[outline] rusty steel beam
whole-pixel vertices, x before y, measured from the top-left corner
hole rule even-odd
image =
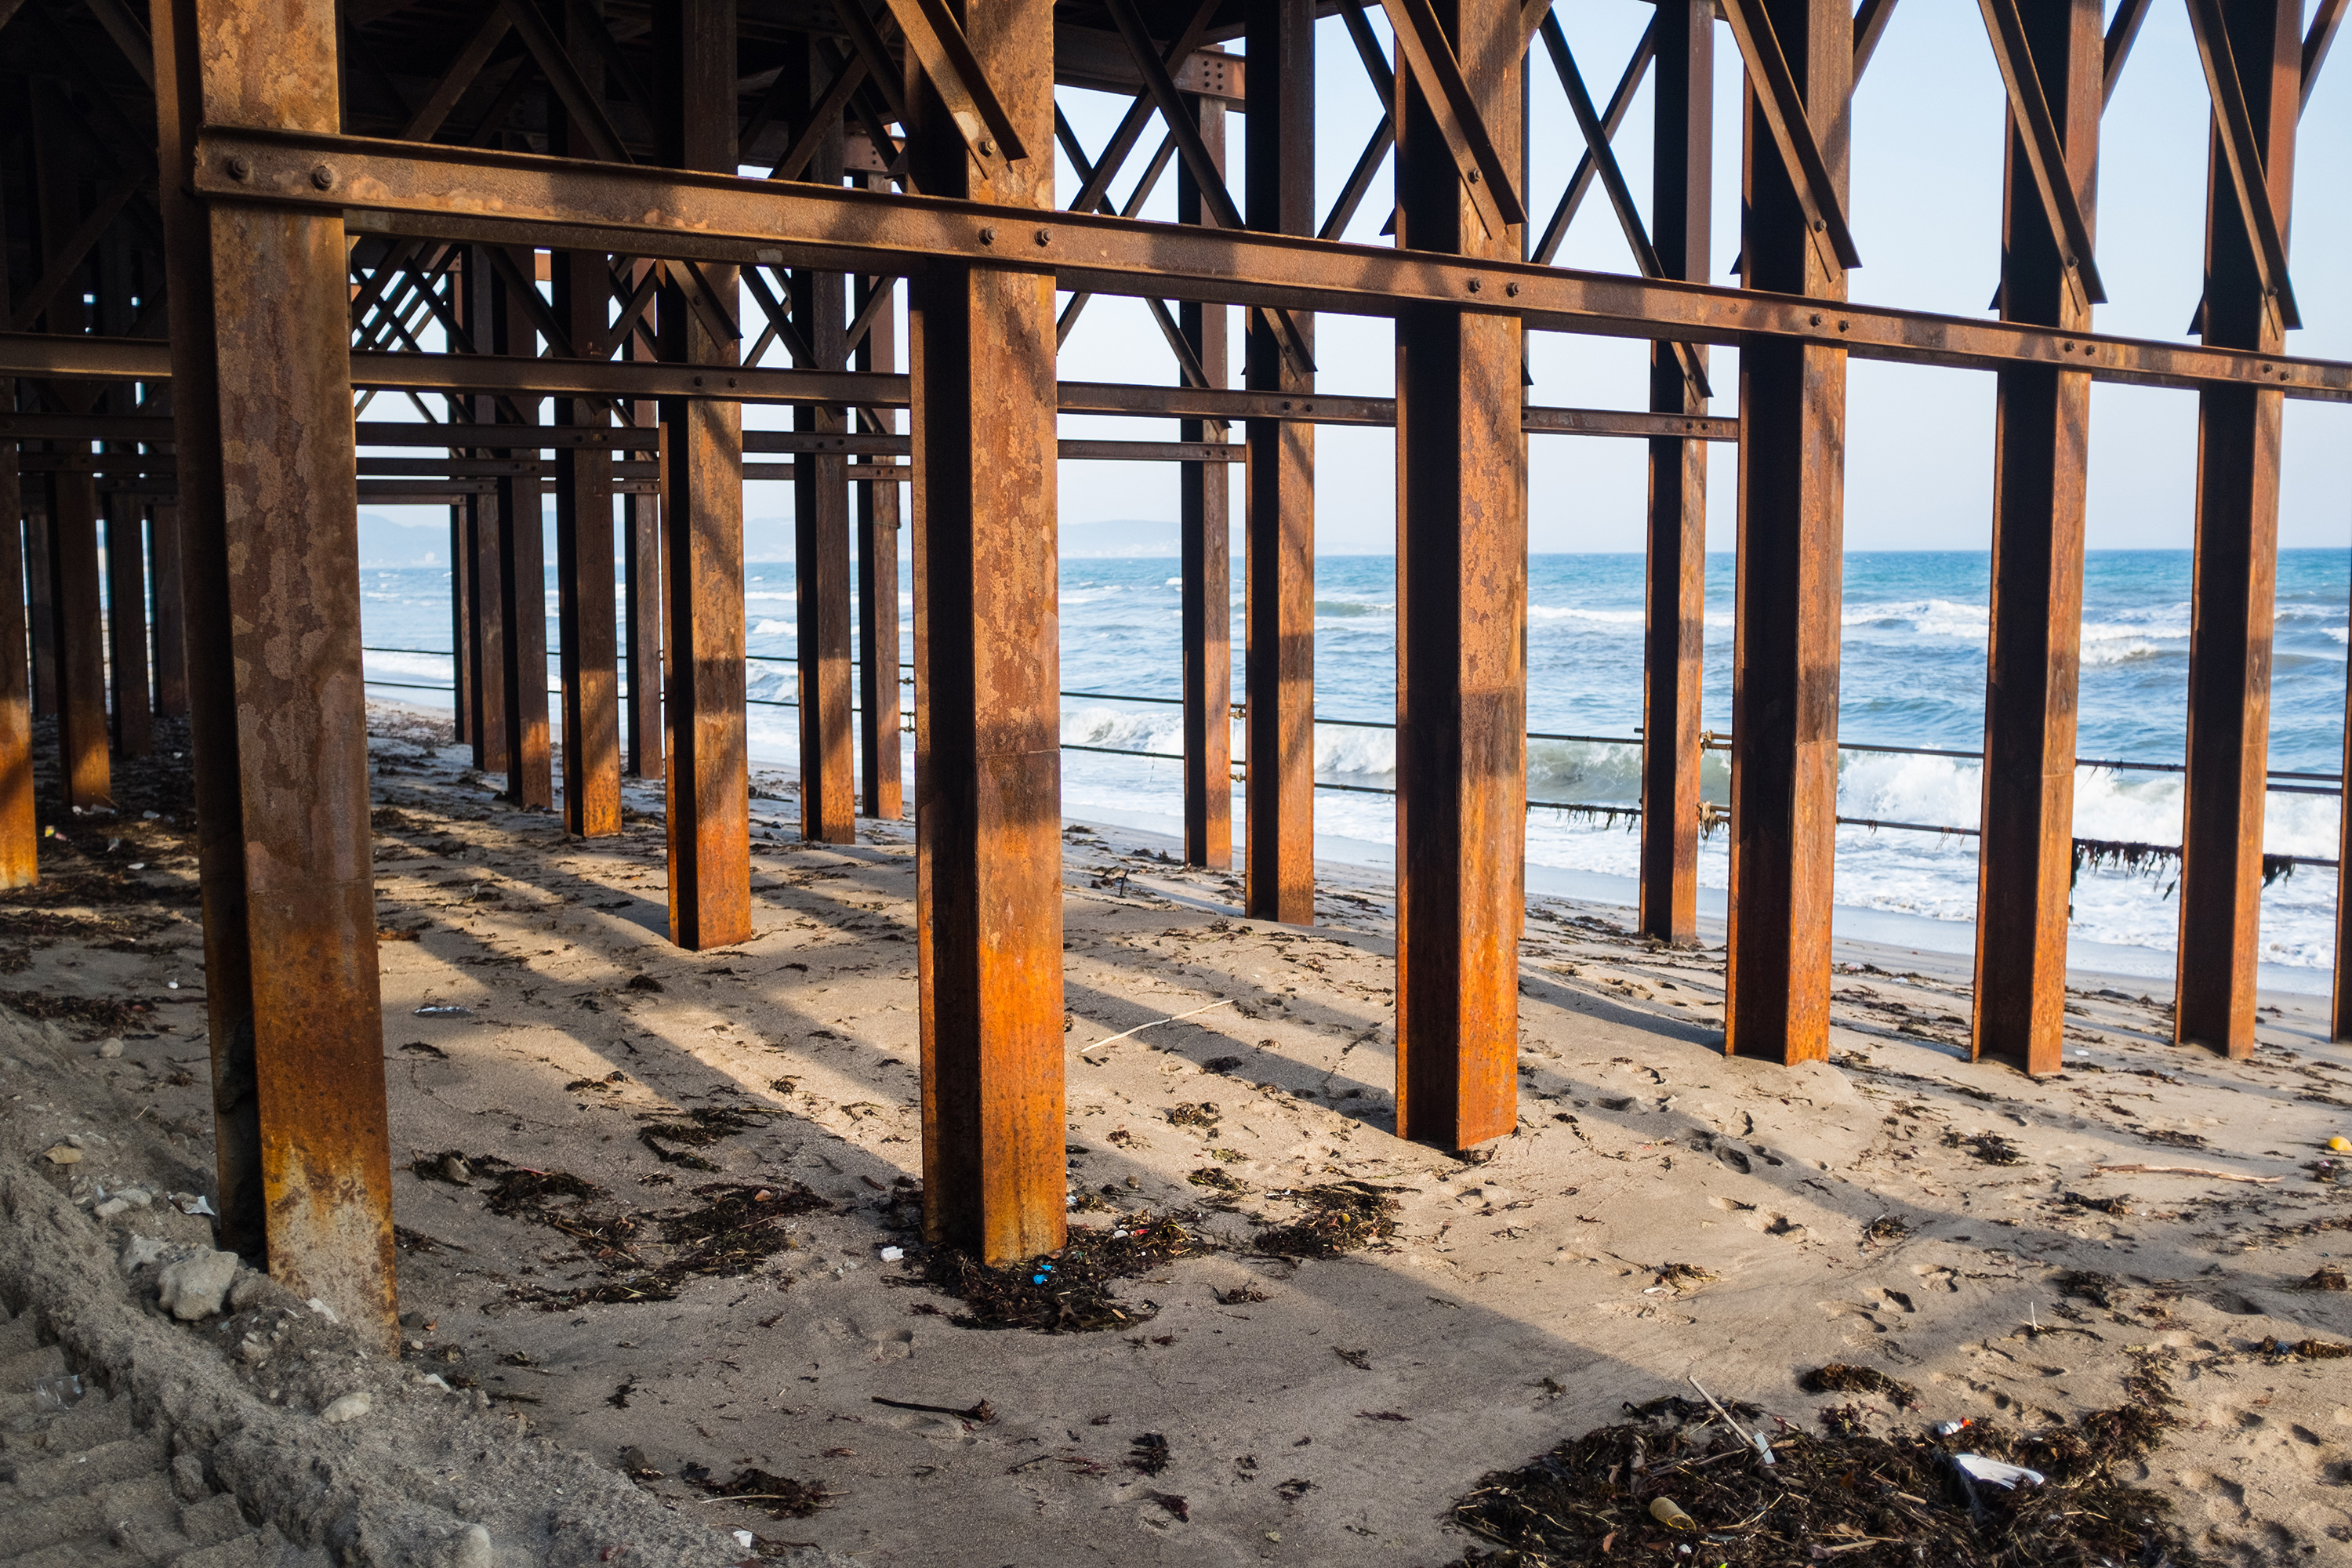
[[[109,670],[111,701],[110,728],[116,753],[124,758],[144,757],[152,752],[153,705],[149,675],[148,589],[142,502],[135,496],[115,494],[104,502]]]
[[[641,779],[660,779],[666,772],[666,731],[663,719],[665,620],[662,578],[666,550],[659,495],[629,494],[624,500],[624,609],[628,679],[625,699],[627,773]],[[626,405],[633,425],[654,436],[658,464],[659,413],[655,403],[638,402]],[[652,353],[652,347],[633,331],[623,352],[631,360]],[[651,276],[651,263],[633,263],[629,281],[639,286]]]
[[[2253,1051],[2268,731],[2272,677],[2283,401],[2275,390],[2228,387],[2201,392],[2189,689],[2175,1038],[2245,1058]],[[2231,58],[2246,124],[2214,128],[2210,163],[2203,334],[2207,344],[2275,351],[2291,315],[2270,291],[2284,280],[2264,253],[2285,228],[2293,182],[2301,77],[2301,6],[2293,0],[2236,0],[2200,39],[2210,58]],[[2252,191],[2238,189],[2237,171],[2251,162],[2261,181]],[[2273,214],[2274,229],[2253,226],[2249,214]]]
[[[25,515],[22,535],[26,582],[26,616],[31,649],[33,713],[37,717],[53,717],[58,713],[58,688],[53,603],[54,583],[54,515],[45,510]]]
[[[617,835],[622,827],[619,679],[614,552],[613,458],[610,443],[590,440],[558,449],[554,459],[563,813],[566,832],[584,838]],[[563,251],[550,257],[552,311],[577,358],[605,362],[612,270],[602,252]],[[602,16],[583,5],[564,7],[562,52],[592,102],[603,95],[605,73],[600,41],[608,41]],[[592,125],[568,106],[554,121],[559,147],[586,157],[610,136],[610,124],[600,111]],[[613,417],[603,399],[556,399],[553,422],[593,434],[608,428]]]
[[[154,599],[152,645],[156,713],[169,717],[185,717],[188,711],[187,678],[184,587],[178,507],[166,500],[153,506],[150,529]]]
[[[693,952],[730,945],[752,935],[750,895],[749,786],[745,721],[740,405],[663,397],[662,509],[667,552],[662,572],[666,627],[670,928],[674,942]],[[659,152],[665,180],[691,178],[677,170],[731,170],[735,165],[737,59],[734,0],[680,0],[656,12]],[[717,382],[734,374],[739,344],[716,337],[674,280],[657,299],[664,356]],[[736,274],[716,266],[705,268],[706,282],[721,299],[734,295]]]
[[[853,711],[854,594],[851,558],[851,500],[846,458],[837,448],[803,457],[793,465],[801,830],[806,842],[855,842],[856,728]],[[847,279],[837,270],[801,267],[791,277],[792,322],[799,329],[801,369],[839,372],[846,369]],[[795,125],[809,125],[815,143],[804,162],[804,183],[837,186],[845,175],[843,125],[837,110],[813,121],[824,74],[809,38],[786,51],[784,70],[792,74],[785,110]],[[839,405],[803,404],[793,411],[797,435],[845,438],[847,409]]]
[[[495,491],[475,490],[463,496],[466,564],[466,667],[472,721],[471,742],[473,764],[479,771],[503,773],[506,769],[505,674],[506,643],[499,607],[502,598],[499,548],[499,502]],[[492,320],[490,267],[478,247],[467,247],[460,260],[456,298],[459,326],[469,341],[488,347]],[[469,432],[481,439],[511,439],[521,433],[519,426],[488,430],[499,410],[494,397],[450,398],[453,426],[459,412],[470,413]],[[488,448],[462,449],[487,460]]]
[[[497,548],[499,594],[496,608],[504,648],[502,705],[505,730],[506,786],[500,797],[524,809],[552,807],[553,782],[546,667],[544,532],[541,482],[514,473],[493,479],[498,504]],[[538,336],[522,301],[526,292],[536,305],[537,294],[503,275],[493,252],[482,252],[491,258],[489,339],[496,353],[531,358]],[[491,454],[512,460],[536,449],[536,438],[525,431],[521,445]],[[537,424],[538,400],[517,399],[525,427]],[[528,279],[530,261],[527,255],[517,258],[517,272]]]
[[[2090,380],[2079,373],[2013,368],[1998,374],[1994,510],[1972,1054],[2006,1060],[2037,1076],[2061,1070],[2073,853],[2074,787],[2090,411]],[[2005,318],[2087,331],[2092,301],[2067,259],[2091,231],[2105,64],[2099,0],[2047,0],[2015,10],[2012,0],[1991,0],[2019,24],[2011,71],[2021,81],[2030,71],[2047,123],[2034,129],[2012,110],[2009,130],[2000,306]],[[2043,188],[2044,175],[2063,188],[2058,198]]]
[[[109,806],[112,805],[105,666],[105,622],[101,598],[97,495],[94,478],[85,473],[60,472],[50,476],[51,620],[58,696],[61,800],[69,808]]]
[[[866,816],[896,822],[904,816],[900,685],[899,551],[901,493],[895,473],[888,483],[859,485],[856,494],[858,567],[861,806]],[[886,305],[875,317],[856,354],[859,370],[893,372],[898,360],[895,312]],[[895,414],[860,409],[859,421],[869,434],[894,434]],[[895,289],[895,279],[881,277],[859,279],[861,310],[875,293]]]
[[[1648,532],[1645,574],[1642,805],[1637,923],[1642,934],[1679,945],[1695,942],[1702,748],[1700,732],[1704,648],[1706,447],[1696,439],[1653,438],[1648,456]],[[1655,216],[1654,254],[1664,276],[1703,281],[1710,271],[1714,43],[1712,0],[1660,0],[1654,26],[1656,68],[1652,209]],[[1692,421],[1706,416],[1706,400],[1676,353],[1654,344],[1651,353],[1650,406],[1658,415]],[[1704,376],[1704,348],[1688,351]]]
[[[1832,871],[1835,848],[1845,354],[1827,342],[1759,344],[1741,353],[1740,398],[1745,426],[1739,476],[1726,1052],[1791,1064],[1827,1057]],[[1839,320],[1847,279],[1815,227],[1820,191],[1801,196],[1789,161],[1772,151],[1800,114],[1807,140],[1827,152],[1823,188],[1841,203],[1845,194],[1852,64],[1851,13],[1843,0],[1738,0],[1780,39],[1796,106],[1771,112],[1766,91],[1750,82],[1745,121],[1746,279],[1749,287],[1815,299],[1825,320]]]
[[[908,319],[913,389],[918,871],[925,1227],[926,1240],[999,1264],[1056,1249],[1066,1237],[1065,1124],[1055,517],[1054,283],[1047,274],[970,265],[928,269],[910,279]],[[968,1],[961,9],[975,58],[1037,158],[976,163],[935,84],[917,83],[908,109],[908,161],[918,186],[1048,217],[1053,207],[1051,0]]]
[[[1244,483],[1244,753],[1249,764],[1244,790],[1244,909],[1253,917],[1304,925],[1314,921],[1313,761],[1314,433],[1311,426],[1252,416],[1244,427],[1250,455]],[[1316,232],[1314,20],[1311,0],[1252,0],[1246,13],[1248,54],[1260,67],[1251,72],[1245,124],[1246,219],[1253,233],[1303,237]],[[1244,372],[1247,390],[1278,405],[1315,401],[1313,372],[1291,355],[1273,322],[1258,313],[1249,321]],[[1314,321],[1302,313],[1296,323],[1311,346]]]
[[[1180,468],[1181,641],[1183,705],[1183,800],[1186,863],[1222,870],[1232,865],[1230,477],[1224,463],[1192,460]],[[1227,310],[1223,306],[1189,301],[1179,306],[1180,329],[1210,388],[1223,389],[1230,378]],[[1225,106],[1216,99],[1187,98],[1184,108],[1194,117],[1202,147],[1221,177],[1225,165]],[[1196,224],[1210,220],[1199,181],[1189,166],[1179,170],[1178,220]],[[1183,443],[1223,443],[1226,426],[1196,419],[1183,421],[1179,433]]]
[[[334,7],[324,0],[156,0],[152,12],[173,361],[195,770],[224,1244],[258,1258],[299,1298],[317,1297],[380,1349],[395,1338],[391,1188],[371,852],[351,390],[342,353],[348,332],[345,231],[333,216],[205,205],[190,194],[188,174],[198,124],[266,121],[328,131],[339,121]]]
[[[1397,1067],[1398,1136],[1456,1151],[1509,1132],[1517,1122],[1517,950],[1524,912],[1527,508],[1526,437],[1522,428],[1523,326],[1514,318],[1428,305],[1397,319]],[[1433,81],[1419,72],[1400,74],[1396,178],[1400,245],[1475,258],[1519,256],[1522,226],[1481,225],[1465,212],[1462,170]],[[1428,18],[1463,64],[1473,96],[1458,114],[1492,127],[1498,156],[1516,168],[1521,152],[1519,8],[1509,0],[1436,0]]]
[[[347,138],[221,131],[208,149],[215,162],[242,158],[248,173],[240,181],[207,165],[197,177],[206,194],[345,211],[348,221],[387,234],[404,230],[678,255],[708,259],[774,261],[905,272],[989,261],[1051,270],[1064,289],[1392,316],[1416,303],[1465,303],[1520,316],[1532,330],[1737,346],[1759,338],[1836,344],[1849,355],[1990,371],[2005,363],[2079,363],[2088,355],[2095,379],[2136,385],[2284,384],[2289,397],[2352,401],[2352,363],[2134,339],[2059,333],[2047,329],[1841,301],[1834,312],[1800,297],[1255,232],[1234,232],[1069,212],[1024,214],[1013,229],[1001,210],[945,198],[798,187],[786,198],[774,184],[709,175],[653,178],[639,169]],[[0,336],[0,374],[58,374],[57,369],[17,369],[13,341]],[[320,192],[311,173],[326,159],[334,184],[354,187],[350,198]],[[37,353],[71,362],[57,339]],[[499,216],[473,216],[494,204]]]
[[[0,889],[31,887],[37,879],[32,725],[33,701],[26,598],[17,585],[26,579],[21,525],[25,511],[16,450],[0,445]],[[13,401],[14,388],[0,383],[0,400]]]
[[[471,563],[467,542],[465,501],[461,499],[451,500],[449,529],[453,673],[453,738],[457,744],[470,745],[474,739],[472,662],[471,638],[467,612]]]

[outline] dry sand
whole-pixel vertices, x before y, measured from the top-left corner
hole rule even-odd
[[[2352,1368],[2257,1347],[2352,1333],[2352,1296],[2299,1288],[2352,1251],[2352,1186],[2314,1172],[2328,1136],[2352,1132],[2352,1050],[2328,1043],[2318,1000],[2266,996],[2257,1055],[2240,1064],[2168,1044],[2166,996],[2144,983],[2074,977],[2065,1073],[2048,1081],[1965,1060],[1966,961],[1841,942],[1831,1062],[1789,1070],[1720,1055],[1721,950],[1664,951],[1625,934],[1624,911],[1537,900],[1522,952],[1522,1105],[1516,1132],[1464,1161],[1393,1138],[1393,901],[1374,872],[1323,866],[1314,929],[1242,920],[1234,878],[1181,868],[1166,839],[1070,825],[1066,838],[1068,1132],[1075,1225],[1200,1207],[1195,1226],[1226,1245],[1121,1285],[1133,1329],[1062,1336],[954,1327],[960,1307],[878,1249],[909,1244],[908,1184],[919,1176],[912,825],[862,824],[856,845],[803,847],[782,784],[754,785],[754,940],[700,955],[667,944],[658,790],[636,790],[621,839],[567,841],[557,816],[505,810],[427,715],[378,710],[378,896],[384,1000],[395,1163],[461,1150],[472,1184],[397,1175],[402,1303],[419,1366],[477,1384],[529,1432],[642,1470],[641,1483],[700,1521],[890,1564],[1447,1563],[1475,1543],[1445,1514],[1478,1479],[1698,1377],[1804,1426],[1825,1402],[1795,1380],[1825,1362],[1874,1366],[1923,1390],[1918,1419],[2065,1417],[2121,1402],[2136,1354],[2155,1353],[2184,1405],[2148,1475],[2200,1545],[2228,1561],[2352,1562]],[[108,946],[85,931],[26,941],[12,912],[0,929],[26,967],[0,988],[164,999],[105,1070],[205,1163],[209,1152],[194,925]],[[791,1220],[793,1246],[737,1276],[685,1276],[673,1299],[562,1305],[687,1256],[659,1227],[714,1182],[810,1191],[831,1206]],[[1254,1256],[1255,1221],[1297,1219],[1296,1190],[1348,1180],[1394,1189],[1396,1235],[1354,1256],[1300,1262]],[[640,1216],[625,1256],[489,1205],[501,1162],[577,1176],[604,1193],[585,1213]],[[72,828],[75,849],[169,889],[194,876],[185,839],[126,817]],[[751,1467],[830,1493],[814,1515],[778,1521],[692,1484]],[[992,1413],[987,1422],[877,1405],[876,1398]],[[656,1129],[739,1130],[694,1144]]]

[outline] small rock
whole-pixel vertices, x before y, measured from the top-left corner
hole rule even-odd
[[[81,1150],[68,1144],[61,1143],[47,1150],[45,1156],[53,1165],[65,1166],[79,1163],[84,1157]]]
[[[119,1259],[120,1268],[128,1275],[149,1264],[160,1263],[168,1256],[170,1249],[157,1238],[142,1236],[131,1236],[126,1243]]]
[[[478,1523],[467,1527],[447,1539],[436,1555],[436,1565],[444,1565],[447,1568],[492,1568],[495,1559],[492,1541],[486,1528]]]
[[[62,1141],[65,1144],[76,1149],[84,1149],[92,1141],[79,1133],[69,1133],[65,1135]],[[96,1140],[101,1143],[104,1140]]]
[[[267,1301],[271,1291],[277,1289],[275,1283],[265,1271],[244,1269],[239,1271],[230,1293],[229,1301],[233,1310],[242,1311]]]
[[[218,1312],[241,1261],[234,1252],[212,1251],[199,1253],[166,1266],[161,1276],[161,1304],[181,1321],[191,1321]]]
[[[425,1314],[421,1311],[411,1310],[401,1314],[398,1320],[399,1326],[409,1329],[425,1329],[428,1325],[428,1320]]]
[[[201,1460],[193,1452],[183,1452],[172,1460],[171,1470],[175,1495],[184,1502],[202,1502],[210,1493],[211,1489],[206,1482]]]
[[[98,1047],[95,1053],[99,1058],[110,1059],[121,1057],[124,1049],[124,1042],[118,1037],[109,1037],[101,1042]]]
[[[339,1317],[321,1298],[314,1297],[307,1300],[306,1304],[310,1310],[325,1317],[331,1322],[340,1322]]]
[[[368,1414],[372,1408],[372,1394],[364,1390],[342,1395],[331,1402],[320,1411],[320,1419],[327,1424],[339,1425],[354,1420]]]
[[[473,1173],[468,1163],[457,1153],[453,1152],[445,1155],[440,1163],[439,1169],[443,1178],[452,1184],[463,1186],[471,1184]]]
[[[126,1198],[117,1195],[97,1205],[93,1211],[94,1215],[101,1221],[110,1219],[127,1211],[132,1206]]]
[[[144,1207],[152,1205],[153,1194],[142,1187],[133,1186],[121,1189],[115,1195],[126,1203],[134,1206]]]

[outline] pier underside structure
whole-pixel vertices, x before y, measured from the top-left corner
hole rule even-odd
[[[2061,1065],[2090,384],[2174,387],[2199,399],[2200,448],[2178,1026],[2183,1044],[2252,1051],[2282,416],[2286,398],[2352,402],[2352,365],[2285,353],[2298,315],[2286,248],[2296,124],[2347,3],[2187,0],[2209,92],[2178,109],[2211,125],[2204,289],[2192,343],[2102,336],[2095,215],[2099,123],[2150,0],[1979,0],[2009,103],[2000,287],[1991,320],[1847,303],[1849,107],[1895,0],[1664,0],[1610,94],[1596,98],[1548,0],[0,0],[0,82],[17,106],[0,142],[0,885],[37,879],[32,719],[54,716],[64,805],[107,806],[110,760],[151,748],[152,715],[186,716],[198,790],[223,1243],[389,1333],[393,1238],[371,850],[356,510],[368,502],[448,507],[459,737],[518,805],[560,806],[574,835],[619,832],[624,774],[667,784],[671,940],[704,951],[751,938],[742,484],[794,485],[803,831],[825,843],[901,810],[898,533],[911,529],[924,1183],[928,1237],[999,1262],[1056,1247],[1066,1226],[1055,456],[1182,465],[1187,858],[1232,863],[1231,776],[1244,765],[1245,909],[1264,921],[1313,919],[1314,429],[1393,426],[1398,476],[1399,1131],[1454,1150],[1513,1128],[1525,810],[1528,441],[1573,436],[1647,441],[1650,509],[1640,925],[1668,942],[1695,933],[1706,442],[1739,445],[1727,1051],[1794,1064],[1826,1055],[1836,776],[1845,365],[1854,356],[1993,374],[2000,384],[1974,1049],[2042,1073]],[[1652,343],[1642,408],[1530,405],[1525,342],[1543,331]],[[1160,385],[1060,382],[1055,351],[1094,295],[1147,301],[1175,368]],[[1330,313],[1394,322],[1395,398],[1319,394],[1315,321]],[[1745,68],[1742,235],[1709,232],[1717,51]],[[1523,93],[1538,76],[1563,87],[1586,143],[1566,192],[1531,189]],[[1602,274],[1552,265],[1570,220],[1596,186],[1623,227],[1632,266]],[[1356,53],[1385,107],[1374,124],[1334,124],[1315,105],[1318,45]],[[1611,150],[1645,79],[1654,111],[1653,190],[1640,202]],[[554,497],[562,768],[551,745],[540,515]],[[1057,86],[1132,98],[1108,142],[1088,149],[1055,106]],[[1181,421],[1179,440],[1059,440],[1062,412]],[[1340,240],[1390,163],[1393,244]],[[1315,190],[1320,132],[1363,147],[1341,190]],[[1738,418],[1709,414],[1711,359],[1738,349]],[[1245,665],[1235,680],[1224,612],[1236,574],[1245,599]],[[1244,561],[1228,561],[1232,465],[1242,464]],[[1133,216],[1172,171],[1180,222]],[[788,405],[791,429],[743,430],[744,404]],[[1738,247],[1740,288],[1707,285],[1716,244]]]

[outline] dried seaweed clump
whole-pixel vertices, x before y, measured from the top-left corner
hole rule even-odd
[[[2025,1155],[2012,1140],[2001,1135],[1989,1132],[1965,1136],[1953,1130],[1946,1132],[1943,1141],[1945,1146],[1964,1149],[1980,1163],[1996,1165],[2015,1165],[2024,1163]]]
[[[1915,1408],[1921,1403],[1917,1387],[1872,1368],[1832,1363],[1803,1374],[1798,1385],[1806,1392],[1815,1394],[1838,1393],[1863,1393],[1881,1394],[1904,1409]]]
[[[146,1027],[153,1022],[152,1004],[126,1003],[117,999],[61,995],[41,990],[0,990],[0,1001],[37,1021],[60,1021],[85,1025],[98,1032],[120,1034]]]
[[[751,1131],[761,1124],[754,1117],[731,1108],[700,1108],[688,1113],[684,1121],[656,1120],[648,1122],[637,1131],[640,1142],[664,1163],[714,1173],[720,1168],[704,1157],[681,1152],[685,1148],[709,1147],[724,1138]]]
[[[2018,1434],[1979,1422],[1944,1440],[1902,1430],[1881,1436],[1837,1420],[1822,1437],[1788,1427],[1772,1436],[1778,1464],[1768,1468],[1709,1411],[1675,1398],[1660,1422],[1631,1420],[1564,1442],[1520,1469],[1486,1475],[1452,1510],[1455,1523],[1500,1550],[1469,1552],[1454,1567],[1562,1568],[1650,1561],[1756,1568],[1832,1561],[1845,1568],[2055,1568],[2098,1564],[2193,1568],[2203,1562],[2168,1518],[2168,1501],[2116,1479],[2158,1445],[2168,1418],[2143,1408],[2097,1413],[2072,1425]],[[1951,1458],[1961,1449],[2038,1469],[2047,1484],[2016,1490],[1969,1480]],[[1671,1529],[1651,1511],[1659,1499],[1695,1521],[1697,1531]]]
[[[740,1468],[732,1479],[723,1483],[707,1479],[697,1482],[711,1496],[732,1498],[755,1507],[774,1520],[807,1518],[830,1502],[831,1495],[823,1482],[802,1482],[752,1468]]]
[[[2345,1268],[2333,1265],[2322,1265],[2309,1277],[2299,1284],[2300,1289],[2321,1291],[2342,1292],[2352,1287],[2352,1283],[2348,1283]]]
[[[1306,1212],[1291,1224],[1267,1226],[1255,1240],[1254,1250],[1264,1256],[1291,1258],[1332,1258],[1356,1252],[1393,1237],[1398,1227],[1393,1215],[1398,1205],[1390,1194],[1401,1189],[1349,1181],[1269,1194],[1296,1200]]]
[[[2297,1357],[2308,1360],[2327,1360],[2352,1357],[2352,1343],[2332,1342],[2311,1338],[2291,1342],[2282,1341],[2273,1336],[2267,1336],[2255,1346],[2259,1354],[2274,1357]]]
[[[832,1210],[833,1205],[797,1183],[759,1184],[721,1183],[695,1187],[694,1194],[707,1200],[702,1206],[659,1216],[664,1241],[691,1248],[656,1271],[672,1280],[687,1274],[730,1277],[749,1272],[768,1258],[794,1245],[783,1224],[792,1216]]]
[[[1073,1227],[1063,1248],[1010,1268],[992,1268],[950,1247],[930,1249],[919,1276],[885,1277],[891,1283],[929,1285],[963,1301],[966,1310],[950,1317],[956,1326],[977,1329],[1025,1329],[1051,1334],[1129,1329],[1151,1320],[1159,1310],[1154,1302],[1124,1300],[1110,1292],[1114,1281],[1138,1277],[1178,1259],[1211,1252],[1215,1244],[1189,1228],[1198,1218],[1194,1211],[1180,1211],[1164,1217],[1138,1213],[1111,1229]]]

